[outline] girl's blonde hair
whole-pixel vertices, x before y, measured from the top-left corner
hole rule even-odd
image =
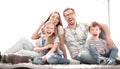
[[[45,34],[44,29],[46,26],[46,25],[50,24],[50,23],[54,25],[54,32],[52,36],[48,38],[48,42],[51,44],[55,43],[54,42],[54,40],[57,35],[57,30],[55,30],[55,26],[56,27],[54,23],[50,21],[47,21],[44,25],[44,27],[42,29],[42,33]]]

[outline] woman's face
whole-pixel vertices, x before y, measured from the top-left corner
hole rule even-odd
[[[60,18],[58,14],[59,13],[52,13],[52,15],[51,15],[49,20],[52,21],[56,26],[60,20]]]
[[[48,36],[48,37],[53,35],[55,26],[53,23],[49,23],[45,26],[44,31],[46,36]]]

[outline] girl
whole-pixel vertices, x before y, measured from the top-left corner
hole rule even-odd
[[[34,51],[39,52],[41,52],[41,55],[37,57],[34,58],[33,63],[36,64],[43,64],[50,63],[54,64],[58,63],[61,64],[65,63],[68,64],[69,62],[69,60],[62,58],[62,53],[60,53],[59,46],[59,38],[58,38],[56,33],[55,30],[55,26],[51,21],[48,21],[44,24],[43,31],[40,33],[44,35],[42,36],[41,37],[37,43],[35,49],[34,47]],[[64,60],[61,60],[62,59]]]

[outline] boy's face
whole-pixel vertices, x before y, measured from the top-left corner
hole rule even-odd
[[[44,29],[45,35],[48,36],[48,37],[53,35],[54,31],[55,25],[51,23],[50,23],[46,25]]]
[[[90,28],[90,33],[92,36],[93,37],[99,37],[99,35],[101,31],[99,27],[97,26],[93,27]]]

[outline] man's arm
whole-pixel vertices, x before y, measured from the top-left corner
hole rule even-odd
[[[110,30],[108,26],[106,25],[108,24],[100,24],[100,25],[102,29],[105,34],[107,43],[108,48],[112,48],[114,45],[115,47],[115,45],[112,39],[111,40]]]

